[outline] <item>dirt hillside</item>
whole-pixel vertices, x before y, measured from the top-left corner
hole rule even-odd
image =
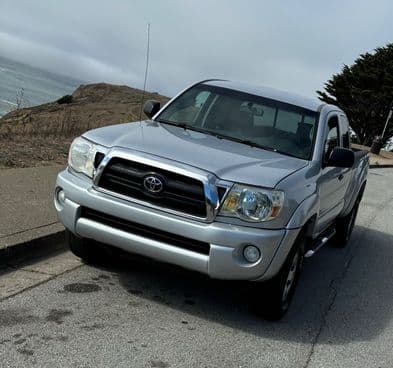
[[[126,86],[122,86],[103,83],[98,84],[81,85],[73,92],[72,97],[67,96],[62,103],[56,101],[36,106],[13,111],[0,118],[0,167],[23,167],[44,165],[56,163],[66,163],[68,148],[73,138],[90,129],[112,124],[139,120],[140,104],[143,91]],[[146,92],[144,100],[154,99],[164,103],[168,101],[167,97],[154,93]]]

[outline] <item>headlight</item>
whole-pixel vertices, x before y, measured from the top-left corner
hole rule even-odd
[[[72,142],[69,153],[69,158],[68,163],[71,168],[75,171],[86,175],[91,178],[93,177],[94,169],[94,161],[97,150],[97,146],[91,142],[83,138],[79,137]]]
[[[284,193],[279,190],[266,190],[261,188],[245,186],[235,184],[227,196],[220,211],[220,215],[229,216],[236,216],[246,221],[259,222],[272,220],[278,216],[282,208],[284,201]]]

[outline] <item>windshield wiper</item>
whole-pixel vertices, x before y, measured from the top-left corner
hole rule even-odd
[[[238,138],[225,135],[221,134],[217,134],[217,137],[220,138],[229,140],[233,141],[254,147],[262,149],[269,151],[277,152],[275,149],[270,147],[261,145],[253,141],[246,139]]]
[[[168,120],[162,119],[158,119],[157,121],[161,123],[170,125],[182,128],[199,132],[214,136],[220,139],[224,139],[229,140],[248,145],[254,147],[261,148],[267,150],[274,151],[274,149],[267,147],[262,146],[252,141],[245,139],[238,138],[219,133],[201,128],[196,127],[183,122],[176,122]]]
[[[230,139],[230,138],[224,135],[208,130],[189,125],[185,123],[181,122],[175,122],[167,120],[161,119],[158,120],[158,122],[165,124],[171,125],[198,132],[214,136],[217,138],[222,139]]]
[[[157,120],[155,120],[161,123],[175,126],[180,127],[186,129],[188,129],[190,126],[185,123],[181,122],[176,122],[168,120],[161,119]]]
[[[171,125],[185,129],[194,131],[206,134],[211,135],[218,137],[220,135],[216,133],[205,129],[193,126],[183,122],[175,122],[167,120],[161,119],[157,120],[155,120],[161,123]]]

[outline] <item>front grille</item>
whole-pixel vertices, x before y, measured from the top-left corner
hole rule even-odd
[[[89,208],[83,207],[81,213],[81,217],[130,233],[141,236],[145,238],[158,241],[202,254],[209,255],[210,246],[209,243],[202,242],[157,229],[151,227],[126,220],[97,211]]]
[[[202,218],[206,218],[206,203],[203,183],[199,180],[141,163],[120,158],[112,158],[105,168],[99,181],[98,186],[104,189],[146,202],[160,207],[174,210]],[[163,179],[164,185],[163,191],[157,194],[148,192],[143,184],[145,178],[152,174],[156,175]]]

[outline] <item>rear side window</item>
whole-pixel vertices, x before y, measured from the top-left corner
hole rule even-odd
[[[253,124],[254,127],[263,126],[268,126],[273,127],[274,123],[276,111],[274,108],[261,104],[249,101],[246,101],[241,105],[240,110],[241,111],[249,112],[252,116]]]
[[[296,133],[298,126],[297,124],[302,122],[302,115],[298,113],[289,111],[282,110],[278,110],[278,112],[276,122],[276,128],[281,130],[285,132],[289,132]]]

